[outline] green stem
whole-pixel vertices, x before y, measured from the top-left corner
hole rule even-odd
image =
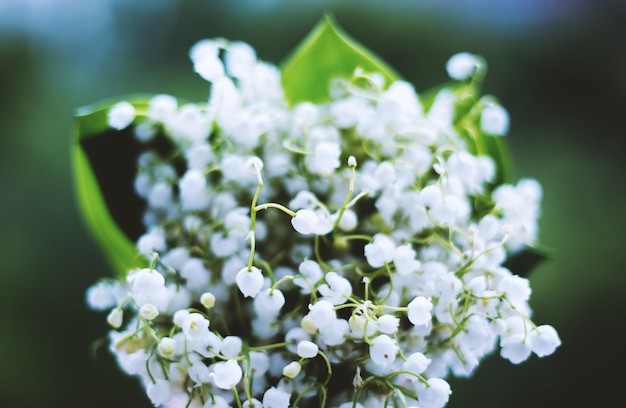
[[[333,231],[337,230],[340,220],[342,219],[343,215],[347,208],[347,206],[351,197],[354,192],[355,176],[355,166],[351,166],[351,176],[348,193],[341,208],[337,218],[333,226]]]
[[[239,394],[236,389],[234,385],[232,388],[231,388],[235,397],[235,402],[236,400],[237,406],[238,408],[242,408],[242,404],[240,399]]]
[[[322,351],[318,351],[318,355],[319,355],[324,359],[326,363],[328,376],[326,380],[323,385],[324,387],[322,388],[325,388],[329,381],[332,376],[332,369],[331,364],[328,358]]]
[[[286,275],[273,284],[270,289],[270,295],[272,295],[274,290],[282,283],[287,281],[291,281],[295,279],[295,277],[291,275]]]
[[[250,253],[248,264],[248,271],[251,271],[255,253],[255,237],[256,215],[257,211],[256,208],[258,199],[261,191],[264,185],[260,170],[253,164],[254,167],[257,174],[258,183],[258,187],[253,197],[251,205],[251,217],[251,226],[249,234],[251,248]]]
[[[255,207],[255,211],[260,211],[265,210],[269,208],[275,208],[280,210],[292,217],[293,217],[297,214],[296,213],[288,208],[280,204],[276,203],[264,203],[266,204],[262,204]]]

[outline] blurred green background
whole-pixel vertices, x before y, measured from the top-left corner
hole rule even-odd
[[[537,268],[531,277],[533,314],[537,322],[554,324],[564,342],[554,355],[515,366],[494,355],[486,359],[471,379],[453,379],[450,407],[527,407],[612,406],[625,380],[626,349],[622,342],[626,273],[623,260],[626,225],[623,142],[626,113],[626,6],[620,1],[545,0],[331,1],[17,0],[1,0],[0,5],[0,317],[0,406],[8,408],[49,406],[122,407],[147,407],[151,405],[134,379],[121,374],[107,350],[91,353],[92,342],[106,334],[105,315],[87,309],[83,295],[89,285],[113,272],[80,219],[74,198],[69,152],[74,109],[108,97],[137,92],[164,92],[199,101],[207,98],[208,84],[194,74],[186,52],[197,39],[219,37],[250,42],[261,58],[278,64],[328,10],[333,13],[340,26],[391,64],[421,92],[446,79],[445,61],[453,54],[462,50],[484,55],[490,68],[483,90],[498,97],[511,114],[511,131],[507,140],[512,152],[515,178],[536,177],[544,187],[541,243],[554,250],[555,258]]]

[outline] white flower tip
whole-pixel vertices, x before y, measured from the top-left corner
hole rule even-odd
[[[256,171],[260,171],[262,170],[264,165],[262,160],[258,157],[254,156],[249,158],[248,158],[246,162],[246,167],[254,169]]]
[[[107,321],[112,327],[117,329],[121,327],[123,320],[123,313],[122,309],[118,308],[114,308],[116,309],[111,310],[107,317]]]
[[[480,119],[480,127],[485,133],[496,136],[503,136],[507,134],[509,129],[509,123],[510,121],[508,112],[505,108],[498,104],[490,103],[483,108]]]
[[[310,341],[304,340],[298,343],[297,348],[297,353],[300,357],[305,358],[311,358],[315,357],[318,353],[319,349],[318,345]]]
[[[154,305],[150,303],[145,303],[140,309],[140,315],[145,319],[150,321],[155,319],[159,314],[159,312],[158,308]]]
[[[200,302],[208,309],[212,308],[215,304],[216,299],[214,294],[210,292],[206,292],[202,294],[200,298]]]
[[[293,361],[287,365],[283,368],[282,373],[285,377],[292,378],[292,379],[296,377],[300,372],[301,371],[301,367],[300,363],[296,361]]]
[[[452,56],[446,63],[446,71],[451,78],[457,80],[463,80],[468,79],[473,76],[479,67],[480,63],[476,56],[467,52],[462,52]]]
[[[122,101],[117,103],[110,108],[108,112],[108,122],[109,126],[115,129],[120,130],[124,129],[130,125],[135,119],[136,111],[133,105],[126,101]]]
[[[357,166],[357,162],[355,157],[353,156],[349,156],[348,159],[348,166],[354,168]]]
[[[160,355],[166,358],[173,356],[176,350],[176,342],[174,339],[167,337],[163,337],[158,344],[157,349]]]

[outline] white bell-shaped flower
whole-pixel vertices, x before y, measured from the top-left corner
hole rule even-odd
[[[144,254],[152,254],[153,252],[157,252],[164,251],[167,247],[165,239],[165,234],[162,228],[158,227],[152,227],[145,233],[140,236],[137,241],[137,249],[139,253]]]
[[[406,360],[403,364],[403,370],[409,371],[418,374],[422,374],[428,367],[432,359],[427,358],[422,352],[416,352],[409,355]],[[415,377],[412,378],[415,380]]]
[[[210,309],[214,307],[216,302],[216,298],[214,294],[210,292],[204,292],[200,297],[200,302],[205,308]]]
[[[433,305],[431,301],[427,297],[419,296],[415,298],[407,305],[408,309],[408,318],[411,323],[416,326],[420,326],[428,323],[432,318],[431,312]]]
[[[531,348],[527,338],[525,337],[523,333],[515,333],[515,334],[503,336],[501,337],[500,346],[501,346],[500,355],[514,364],[518,364],[527,359],[531,353]]]
[[[168,182],[160,181],[153,185],[148,195],[148,203],[150,207],[161,209],[165,209],[172,204],[172,194],[173,192],[172,187]]]
[[[225,398],[219,395],[212,395],[208,400],[202,407],[203,408],[231,408],[231,406]]]
[[[392,338],[385,334],[381,334],[372,340],[372,344],[369,351],[370,357],[373,362],[381,366],[385,367],[392,363],[395,359],[399,349],[397,343]]]
[[[208,329],[211,322],[199,313],[190,313],[185,319],[182,326],[182,329],[185,335],[189,339],[200,339],[208,335],[209,330]]]
[[[215,156],[211,148],[208,143],[200,142],[202,143],[195,144],[187,150],[185,153],[189,169],[196,169],[204,171],[211,162],[215,160]]]
[[[349,324],[346,320],[342,319],[335,319],[330,321],[319,329],[319,333],[320,337],[324,344],[328,346],[337,346],[343,344],[346,340],[346,336],[350,333],[350,328]]]
[[[293,353],[297,353],[297,345],[302,341],[311,341],[311,334],[301,327],[296,326],[289,329],[285,335],[285,341],[289,343],[287,346],[287,350]]]
[[[242,377],[242,370],[236,360],[229,360],[225,362],[219,362],[213,365],[213,372],[211,375],[213,382],[219,389],[230,390],[239,383]]]
[[[332,223],[330,219],[323,211],[319,210],[315,211],[307,209],[302,209],[297,211],[295,215],[291,220],[293,228],[298,232],[304,235],[324,235],[329,233],[332,229]]]
[[[150,321],[155,319],[159,314],[159,312],[158,308],[154,305],[150,303],[145,303],[140,309],[139,314],[145,319]]]
[[[312,192],[305,190],[300,190],[295,196],[289,203],[289,207],[295,210],[306,209],[312,210],[316,207],[319,200]]]
[[[336,312],[332,303],[326,300],[320,300],[313,304],[309,304],[309,312],[307,316],[311,319],[312,324],[319,329],[322,328],[336,319]]]
[[[163,337],[159,342],[157,349],[158,353],[163,357],[168,358],[172,357],[176,351],[177,345],[176,341],[172,338],[168,337]]]
[[[542,357],[552,354],[561,343],[560,337],[555,329],[550,325],[540,325],[534,329],[529,333],[528,340],[530,346],[532,350],[537,356]]]
[[[262,378],[266,374],[269,369],[270,365],[270,359],[268,353],[265,351],[250,351],[248,355],[249,359],[243,361],[243,369],[250,372],[254,375],[255,379]],[[248,363],[251,366],[248,370]]]
[[[457,80],[462,80],[469,79],[477,70],[479,63],[475,55],[466,52],[462,52],[454,55],[446,62],[446,71],[451,78]]]
[[[201,361],[194,361],[188,369],[188,374],[190,379],[197,384],[209,383],[211,380],[211,371],[209,367]]]
[[[517,275],[510,275],[505,277],[498,282],[496,287],[497,291],[504,295],[510,303],[516,306],[523,304],[530,298],[531,290],[528,279]]]
[[[328,272],[324,278],[326,283],[319,285],[318,288],[319,293],[323,296],[323,299],[328,301],[334,305],[342,304],[346,302],[348,297],[352,295],[352,287],[349,281],[335,272]]]
[[[222,341],[221,347],[220,349],[222,354],[227,357],[231,358],[235,358],[241,353],[242,349],[243,343],[241,338],[237,336],[226,336]]]
[[[421,265],[420,261],[416,260],[416,254],[411,245],[407,243],[398,247],[394,249],[392,257],[397,272],[401,275],[407,275],[414,272],[418,271]]]
[[[175,311],[172,319],[175,325],[181,328],[182,328],[184,323],[186,319],[189,315],[190,313],[189,311],[185,309]]]
[[[171,400],[172,396],[172,388],[170,382],[166,380],[162,379],[157,379],[153,382],[149,382],[146,389],[147,394],[151,401],[155,406],[159,406],[166,403]]]
[[[348,232],[354,230],[358,225],[358,216],[354,210],[350,209],[345,210],[340,219],[338,225],[340,230]],[[332,215],[331,218],[334,224],[340,213],[337,212]]]
[[[285,303],[285,298],[281,290],[276,289],[272,290],[269,288],[262,291],[255,297],[254,302],[254,308],[258,316],[262,317],[265,316],[272,316],[278,314]]]
[[[113,308],[110,312],[107,317],[107,322],[114,328],[120,328],[123,322],[123,313],[122,309],[118,308]]]
[[[400,320],[396,317],[392,315],[386,314],[378,317],[377,322],[377,327],[379,331],[385,334],[391,334],[395,333],[399,326]]]
[[[292,378],[292,379],[296,377],[300,372],[302,367],[300,363],[296,361],[292,361],[283,368],[282,373],[285,377]]]
[[[480,128],[486,133],[491,135],[502,136],[507,134],[509,129],[509,115],[507,110],[499,104],[488,104],[482,109],[480,120]]]
[[[209,205],[209,195],[207,189],[207,184],[206,179],[202,171],[198,169],[189,169],[182,177],[179,182],[180,198],[183,210],[203,210]]]
[[[249,158],[243,156],[238,154],[229,154],[222,159],[221,164],[222,173],[225,180],[231,181],[239,185],[243,185],[245,186],[257,184],[257,173],[251,165],[255,161],[249,161]]]
[[[213,117],[205,110],[194,104],[188,103],[181,106],[179,110],[168,120],[167,124],[171,137],[183,145],[202,143],[206,141],[210,133],[212,125]]]
[[[291,394],[282,389],[274,387],[271,387],[264,392],[263,399],[263,408],[288,408]]]
[[[117,130],[121,130],[126,128],[134,121],[135,117],[136,111],[133,105],[126,101],[122,101],[117,103],[110,108],[108,112],[108,122],[109,126]]]
[[[126,278],[130,288],[130,293],[138,307],[141,307],[145,304],[150,303],[154,305],[160,310],[165,310],[169,299],[169,293],[165,285],[165,280],[162,274],[150,268],[146,268],[132,271]]]
[[[201,290],[209,284],[210,278],[210,272],[204,265],[204,261],[199,258],[190,258],[185,262],[180,271],[180,274],[186,281],[188,289]]]
[[[253,65],[256,61],[256,52],[249,44],[240,41],[230,43],[226,49],[225,58],[225,64],[229,74],[236,78],[244,78],[250,75]]]
[[[323,276],[323,272],[321,267],[317,262],[310,260],[305,260],[299,264],[298,269],[299,275],[293,280],[294,284],[300,287],[303,294],[307,294],[310,293],[310,288],[316,284]]]
[[[123,289],[119,283],[115,281],[107,282],[108,281],[103,281],[91,286],[87,289],[86,298],[88,306],[92,309],[100,311],[106,310],[114,307],[117,303],[117,298],[120,293],[122,293]]]
[[[178,101],[174,96],[165,94],[158,94],[151,98],[149,104],[148,110],[148,114],[151,119],[155,121],[167,122],[167,119],[171,117],[178,109]]]
[[[250,399],[252,400],[247,400],[243,402],[242,407],[243,408],[250,408],[263,407],[262,402],[255,398]]]
[[[225,71],[223,63],[219,58],[219,51],[221,47],[221,44],[215,41],[206,39],[198,42],[192,47],[189,54],[194,66],[194,70],[204,79],[208,81],[213,82],[217,80],[225,75]]]
[[[262,287],[264,283],[264,279],[260,269],[253,266],[248,271],[248,267],[244,267],[237,273],[236,277],[236,281],[237,285],[244,297],[250,297],[254,298],[258,294]]]
[[[340,160],[339,160],[341,152],[339,144],[335,142],[322,141],[314,146],[313,155],[307,156],[306,161],[308,169],[314,174],[324,175],[328,175],[332,174],[334,170],[340,166]]]
[[[444,380],[440,378],[429,378],[427,386],[420,382],[417,383],[417,393],[419,400],[419,408],[442,408],[447,404],[451,392],[450,385]]]
[[[305,340],[299,342],[297,346],[297,353],[300,357],[305,358],[314,358],[318,353],[319,349],[318,345],[310,341]]]
[[[369,265],[375,268],[381,267],[386,263],[393,261],[393,254],[395,249],[395,245],[391,239],[387,236],[379,233],[374,235],[374,240],[364,247],[365,256]]]

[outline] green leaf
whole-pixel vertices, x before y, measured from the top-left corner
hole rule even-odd
[[[288,102],[293,105],[306,101],[319,103],[330,100],[329,90],[331,79],[339,77],[349,78],[358,66],[367,72],[377,72],[382,74],[389,83],[401,78],[396,72],[378,57],[339,28],[330,16],[325,16],[305,39],[298,46],[282,65],[281,71],[283,88]]]
[[[130,128],[120,131],[109,128],[107,115],[111,106],[120,101],[129,101],[135,108],[138,116],[145,115],[151,96],[145,95],[135,95],[100,102],[96,104],[80,108],[76,111],[74,135],[72,142],[72,163],[76,197],[79,209],[87,226],[120,276],[124,276],[129,269],[141,261],[137,256],[134,242],[141,230],[141,226],[136,224],[141,223],[142,204],[133,189],[137,157],[139,147]]]

